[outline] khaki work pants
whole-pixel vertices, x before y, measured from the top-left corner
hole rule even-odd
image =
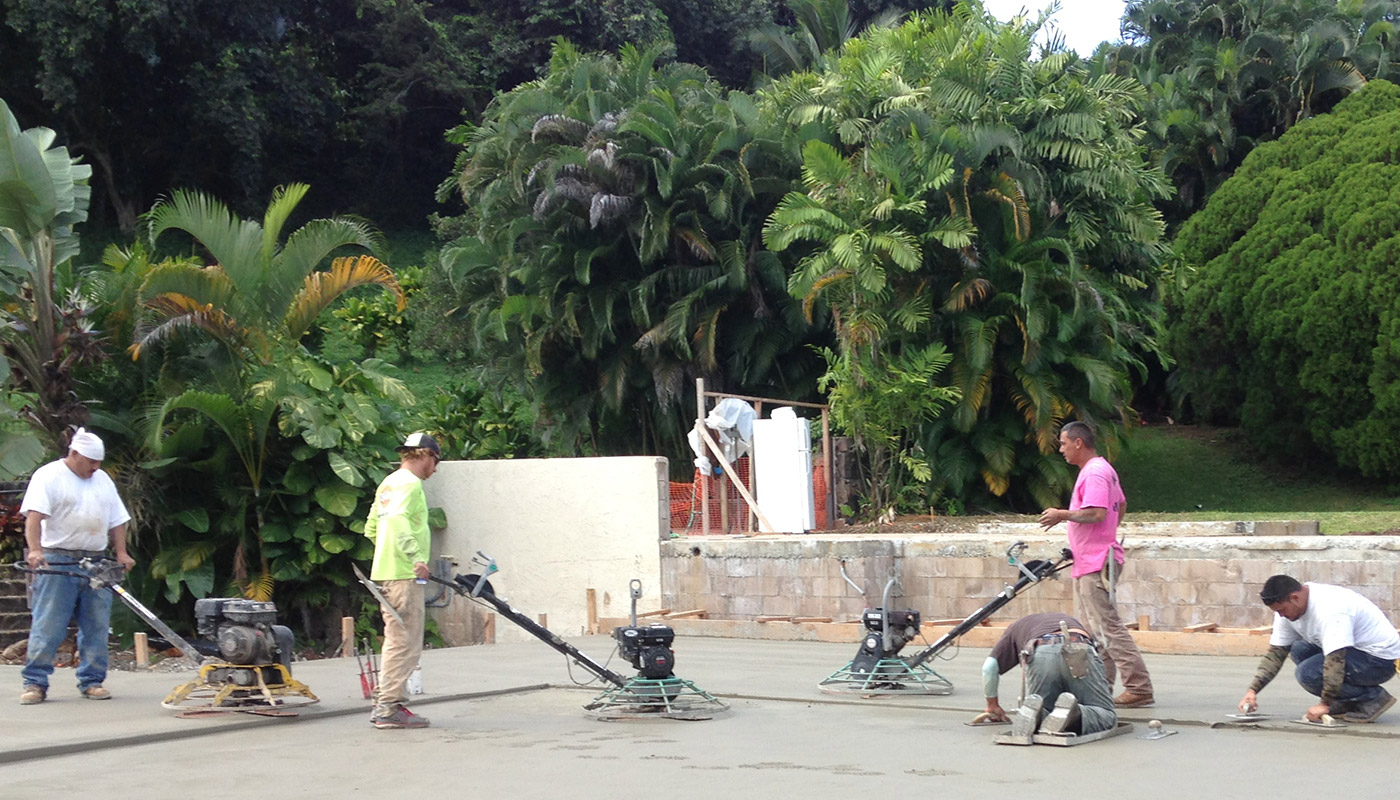
[[[1105,677],[1111,690],[1117,675],[1121,674],[1125,691],[1132,694],[1152,696],[1154,691],[1144,660],[1133,639],[1121,620],[1117,609],[1110,599],[1107,574],[1101,570],[1074,579],[1074,591],[1077,613],[1088,625],[1103,649]]]
[[[386,716],[407,704],[407,682],[411,672],[418,665],[423,647],[425,609],[424,605],[425,587],[412,579],[382,581],[379,586],[386,598],[403,619],[403,626],[386,610],[382,610],[385,632],[381,657],[379,680],[373,698],[376,716]]]

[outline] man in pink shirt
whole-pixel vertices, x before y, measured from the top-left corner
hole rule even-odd
[[[1069,509],[1047,508],[1038,520],[1046,530],[1061,522],[1066,522],[1068,542],[1074,557],[1073,575],[1075,599],[1080,611],[1105,647],[1105,672],[1110,688],[1117,673],[1122,675],[1124,690],[1114,701],[1117,707],[1134,708],[1154,705],[1154,693],[1149,674],[1140,652],[1120,618],[1112,597],[1113,584],[1124,560],[1123,549],[1118,540],[1117,529],[1125,509],[1125,499],[1116,472],[1106,460],[1097,454],[1093,430],[1086,423],[1075,421],[1065,425],[1059,434],[1060,450],[1066,461],[1080,469],[1073,491]]]

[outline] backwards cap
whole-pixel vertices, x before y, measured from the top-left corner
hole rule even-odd
[[[403,453],[410,451],[424,449],[430,451],[434,456],[441,457],[441,450],[439,444],[434,437],[426,433],[416,432],[409,435],[403,444],[397,447],[396,451]]]

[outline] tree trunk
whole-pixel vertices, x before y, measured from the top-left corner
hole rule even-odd
[[[110,154],[101,148],[83,144],[73,146],[91,157],[97,166],[106,190],[107,199],[115,214],[119,228],[122,234],[129,237],[135,235],[138,213],[135,204],[123,198],[118,189]]]

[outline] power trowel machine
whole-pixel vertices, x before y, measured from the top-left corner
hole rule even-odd
[[[611,686],[583,708],[599,719],[611,720],[659,717],[682,720],[705,720],[729,709],[727,705],[689,681],[674,675],[674,629],[662,624],[637,625],[636,602],[642,595],[641,582],[634,579],[630,585],[632,624],[615,628],[613,634],[618,653],[637,670],[637,676],[626,678],[591,659],[576,648],[510,605],[505,599],[496,595],[487,577],[499,571],[494,560],[479,552],[472,562],[482,568],[481,574],[458,575],[451,581],[434,576],[429,578],[454,590],[457,594],[486,605]]]
[[[1073,557],[1068,549],[1062,550],[1059,558],[1053,561],[1033,560],[1024,563],[1020,559],[1027,547],[1025,542],[1015,542],[1006,552],[1008,563],[1020,571],[1016,583],[1006,585],[992,600],[956,625],[931,645],[912,656],[900,657],[899,652],[920,634],[921,615],[915,610],[890,608],[891,592],[898,580],[894,577],[886,584],[881,607],[866,609],[861,617],[866,633],[854,659],[819,683],[819,688],[827,693],[947,695],[953,692],[953,683],[926,665],[961,637],[1007,604],[1025,589],[1055,575],[1070,566]],[[843,562],[841,575],[864,596],[864,591],[846,576]]]
[[[84,558],[75,564],[33,569],[23,562],[12,565],[17,571],[86,579],[93,588],[107,588],[183,654],[184,659],[199,669],[199,677],[174,688],[161,704],[165,708],[182,712],[180,716],[194,716],[211,713],[241,712],[275,716],[295,715],[293,708],[320,702],[308,687],[292,678],[290,668],[294,639],[290,628],[276,624],[277,612],[274,603],[236,598],[206,598],[195,601],[196,631],[202,639],[192,644],[164,623],[120,584],[126,569],[111,558]]]

